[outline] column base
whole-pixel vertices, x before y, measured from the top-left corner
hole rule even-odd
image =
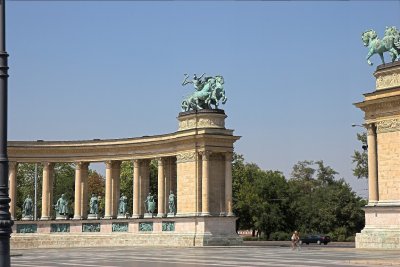
[[[73,220],[82,220],[83,219],[82,216],[78,215],[74,215]]]
[[[229,212],[225,215],[228,217],[235,217],[235,214],[233,212]]]
[[[203,212],[202,211],[201,216],[211,216],[210,212]]]
[[[113,219],[113,216],[111,215],[106,215],[108,216],[104,216],[103,219],[108,219],[106,220],[110,219]]]
[[[158,212],[157,217],[160,218],[166,217],[166,214],[164,213],[159,213]]]
[[[33,220],[33,216],[31,215],[26,216],[22,217],[22,220],[25,221],[29,221]],[[14,220],[13,217],[12,220]]]
[[[125,213],[127,214],[118,214],[117,219],[128,219],[129,217],[129,213]]]
[[[137,214],[133,214],[131,217],[132,219],[136,219],[141,218],[141,215]]]
[[[53,219],[49,216],[44,216],[40,218],[41,221],[45,221]]]
[[[89,214],[87,218],[89,220],[95,220],[100,219],[99,215],[97,214]]]
[[[56,218],[56,220],[68,220],[68,215],[57,215]]]
[[[155,214],[151,213],[145,213],[143,217],[146,218],[151,218],[155,217]]]

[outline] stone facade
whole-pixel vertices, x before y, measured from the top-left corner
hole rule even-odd
[[[238,245],[242,244],[242,240],[235,232],[236,217],[206,217],[196,216],[198,217],[162,218],[126,220],[98,220],[88,221],[84,220],[80,221],[76,220],[63,222],[59,232],[51,231],[58,228],[53,226],[62,224],[49,221],[39,221],[27,223],[19,221],[13,226],[13,234],[11,238],[11,249],[45,248],[63,247],[126,246],[198,246],[221,245]],[[151,222],[153,227],[148,231],[141,231],[139,224]],[[27,231],[23,232],[21,230],[23,225],[28,225],[31,230],[33,228],[37,230],[32,232]],[[174,224],[174,227],[162,227],[166,223]],[[37,226],[32,228],[32,224]],[[64,227],[65,223],[68,227]],[[115,227],[117,223],[119,227]]]
[[[18,163],[43,163],[42,206],[40,221],[17,221],[12,236],[12,247],[17,248],[27,248],[29,242],[35,247],[75,246],[134,245],[146,244],[184,246],[240,244],[241,240],[235,232],[235,218],[232,212],[232,161],[233,143],[241,137],[233,136],[233,131],[225,128],[225,113],[221,110],[202,110],[180,113],[178,118],[179,127],[177,132],[164,135],[125,139],[78,141],[39,141],[35,142],[17,141],[8,143],[8,152],[10,163],[10,181],[11,215],[15,218],[16,180]],[[54,221],[53,209],[54,199],[60,196],[53,196],[54,178],[54,164],[59,162],[76,163],[73,220]],[[96,216],[88,220],[88,186],[88,168],[91,162],[104,162],[106,171],[105,194],[105,217],[98,221]],[[120,194],[120,163],[127,160],[133,161],[133,210],[128,211],[131,217],[118,217],[118,202]],[[144,203],[150,190],[150,162],[153,158],[158,161],[157,206],[158,214],[146,214]],[[168,197],[171,189],[176,196],[176,214],[168,214]],[[114,240],[117,234],[122,240]]]
[[[365,112],[365,125],[368,131],[368,157],[369,187],[369,199],[368,204],[365,208],[366,225],[362,232],[357,234],[356,239],[356,248],[383,248],[400,249],[400,202],[400,83],[398,77],[400,77],[400,62],[391,63],[379,66],[374,74],[377,79],[375,92],[365,94],[365,101],[354,104]]]

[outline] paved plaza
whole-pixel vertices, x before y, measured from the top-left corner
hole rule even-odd
[[[258,266],[365,266],[392,266],[399,263],[400,257],[398,251],[386,251],[358,250],[346,247],[327,246],[305,246],[299,251],[292,251],[289,247],[271,246],[213,247],[189,248],[149,248],[145,247],[123,248],[90,248],[54,249],[12,250],[12,267],[31,267],[35,266],[48,267],[71,266],[94,267],[183,267],[228,266],[235,267]]]

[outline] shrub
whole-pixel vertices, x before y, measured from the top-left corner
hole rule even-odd
[[[280,231],[272,233],[271,232],[269,240],[280,241],[285,241],[290,240],[291,234],[289,233],[284,232]]]

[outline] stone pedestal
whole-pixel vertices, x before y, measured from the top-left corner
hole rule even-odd
[[[125,213],[127,214],[118,214],[117,219],[128,219],[129,217],[129,213]]]
[[[56,219],[57,220],[68,220],[68,215],[63,215],[57,214]]]
[[[33,216],[32,215],[29,215],[22,217],[22,220],[25,221],[29,221],[33,220]]]
[[[167,217],[175,217],[175,213],[169,213],[168,212]]]
[[[356,248],[400,248],[400,134],[400,61],[379,66],[374,74],[376,78],[376,91],[364,94],[365,101],[354,104],[365,112],[365,123],[368,133],[368,147],[369,199],[368,204],[365,208],[365,217],[366,221],[365,228],[356,237]]]
[[[207,110],[199,110],[195,111],[181,112],[178,117],[179,125],[178,131],[180,131],[198,128],[214,128],[225,129],[225,120],[226,116],[223,110],[215,109]]]
[[[97,214],[89,214],[87,219],[90,220],[97,220],[101,217]]]
[[[145,213],[143,217],[144,218],[151,218],[156,217],[156,214],[152,213]]]

